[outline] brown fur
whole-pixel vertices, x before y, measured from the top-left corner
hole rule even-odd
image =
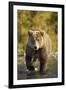
[[[49,52],[50,54],[51,45],[51,41],[49,37],[44,31],[39,31],[41,30],[34,31],[30,30],[28,34],[29,34],[29,36],[26,49],[26,61],[27,69],[32,70],[34,70],[34,66],[32,64],[32,60],[35,61],[37,57],[40,62],[40,72],[41,72],[45,71],[45,67],[48,55]]]

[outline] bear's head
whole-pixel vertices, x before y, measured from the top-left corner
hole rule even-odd
[[[29,30],[28,34],[29,36],[28,42],[29,46],[35,50],[39,50],[41,47],[42,49],[42,47],[44,43],[43,39],[44,41],[44,32],[41,30],[34,30],[36,31],[32,30]]]

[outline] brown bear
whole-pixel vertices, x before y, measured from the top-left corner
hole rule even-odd
[[[49,36],[45,31],[41,30],[37,29],[39,30],[29,30],[28,35],[28,39],[26,49],[26,56],[25,57],[27,69],[30,71],[34,71],[35,69],[35,68],[32,63],[33,63],[34,60],[35,62],[37,57],[40,63],[40,70],[38,71],[43,72],[45,72],[45,67],[47,60],[47,58],[51,51],[51,40]]]

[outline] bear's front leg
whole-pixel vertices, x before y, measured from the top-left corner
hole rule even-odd
[[[40,59],[44,61],[40,61],[40,71],[41,73],[45,73],[46,71],[46,60],[42,59]]]
[[[45,73],[46,71],[46,67],[47,57],[46,50],[43,48],[44,49],[40,49],[39,53],[40,51],[39,55],[40,67],[40,71],[41,73]]]
[[[34,66],[33,66],[31,61],[32,59],[32,57],[28,56],[26,56],[26,65],[28,70],[30,71],[34,71]]]

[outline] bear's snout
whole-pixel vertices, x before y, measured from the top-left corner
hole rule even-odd
[[[35,51],[37,48],[35,45],[34,47]]]

